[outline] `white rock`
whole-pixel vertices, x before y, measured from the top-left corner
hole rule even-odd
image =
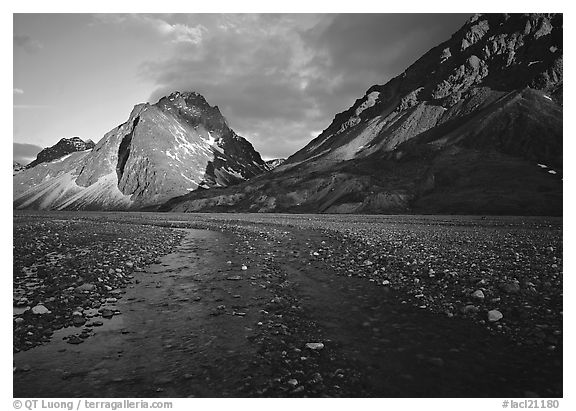
[[[484,299],[485,297],[485,296],[482,290],[477,290],[472,293],[472,297],[479,299]]]
[[[499,321],[499,320],[503,318],[503,314],[500,311],[496,310],[492,310],[488,312],[488,321],[493,322]]]
[[[40,315],[51,313],[51,311],[47,309],[44,305],[40,304],[39,304],[32,308],[32,312],[35,314]]]
[[[312,342],[314,343],[308,343],[306,344],[306,348],[314,350],[319,350],[324,348],[324,344],[322,343]]]
[[[298,381],[295,379],[291,379],[287,381],[288,384],[292,386],[296,386],[298,385]]]
[[[249,268],[245,265],[242,265],[241,269],[243,270],[243,271],[248,269]]]

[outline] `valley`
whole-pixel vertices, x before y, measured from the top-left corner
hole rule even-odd
[[[405,216],[272,214],[212,214],[14,211],[14,397],[561,397],[563,364],[562,219],[555,217]]]

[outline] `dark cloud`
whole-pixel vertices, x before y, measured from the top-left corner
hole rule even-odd
[[[13,160],[25,165],[34,160],[36,156],[43,148],[39,146],[31,144],[13,143]]]
[[[27,35],[14,35],[13,40],[14,44],[14,48],[19,48],[24,50],[29,53],[33,53],[39,50],[43,47],[43,44]]]
[[[142,66],[142,76],[155,82],[159,87],[151,94],[150,101],[154,101],[175,90],[201,92],[211,105],[218,105],[232,127],[249,139],[264,157],[286,157],[299,149],[314,137],[313,132],[319,132],[329,125],[335,114],[347,108],[373,84],[382,84],[399,74],[430,48],[445,40],[466,21],[467,15],[412,14],[408,15],[373,14],[319,15],[220,15],[190,16],[188,22],[181,16],[166,23],[184,32],[190,27],[203,27],[201,40],[194,42],[183,42],[173,45],[172,56],[163,61],[149,62]]]

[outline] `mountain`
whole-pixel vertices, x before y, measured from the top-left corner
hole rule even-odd
[[[182,211],[319,212],[328,213],[455,213],[478,214],[562,214],[562,176],[563,22],[561,14],[488,14],[474,16],[448,40],[430,50],[402,73],[385,84],[373,86],[347,110],[336,115],[331,124],[316,138],[268,174],[257,177],[234,188],[189,193],[164,205],[163,210]]]
[[[237,183],[267,170],[266,164],[248,141],[236,134],[228,125],[217,106],[211,107],[200,94],[193,92],[175,92],[153,104],[144,103],[135,106],[126,122],[111,130],[89,151],[75,152],[51,161],[38,164],[14,176],[14,208],[51,209],[119,210],[153,208],[173,197],[182,195],[196,189],[223,186]]]
[[[281,158],[276,158],[278,159],[274,159],[266,161],[267,167],[268,165],[269,170],[271,170],[283,164],[286,160],[287,159]]]
[[[53,161],[75,152],[89,150],[96,146],[92,140],[83,141],[80,137],[73,137],[71,138],[63,138],[53,146],[44,149],[38,153],[36,159],[26,166],[26,168],[31,168],[39,164]]]

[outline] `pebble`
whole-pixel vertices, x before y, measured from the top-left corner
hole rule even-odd
[[[306,348],[313,350],[320,350],[324,348],[324,344],[322,343],[316,342],[312,342],[310,343],[306,343]]]
[[[51,311],[47,309],[44,305],[40,304],[38,304],[32,308],[32,312],[37,315],[42,315],[51,313]]]
[[[245,265],[242,265],[241,268],[244,272],[246,270],[249,268]]]
[[[463,314],[475,314],[479,312],[479,308],[477,306],[473,305],[466,305],[462,310]]]
[[[79,327],[85,324],[86,323],[86,319],[80,314],[81,315],[75,315],[72,317],[72,321],[74,326]]]
[[[477,299],[484,299],[485,297],[484,292],[481,290],[477,290],[472,293],[472,297],[476,298]]]
[[[87,291],[92,291],[96,289],[96,287],[94,284],[88,283],[84,283],[76,288],[76,291],[82,292]]]
[[[298,381],[295,379],[291,379],[287,381],[287,384],[295,387],[296,386],[298,385]]]
[[[514,294],[520,292],[520,286],[518,282],[507,282],[509,283],[504,283],[500,285],[500,289],[505,292],[510,294]]]
[[[67,339],[67,343],[72,344],[79,344],[85,341],[81,338],[77,335],[72,335]]]
[[[108,309],[103,309],[101,313],[102,317],[105,318],[112,318],[114,314],[114,312],[112,310]]]
[[[503,315],[500,311],[496,310],[490,310],[488,313],[488,321],[493,322],[494,322],[498,321],[503,318]]]

